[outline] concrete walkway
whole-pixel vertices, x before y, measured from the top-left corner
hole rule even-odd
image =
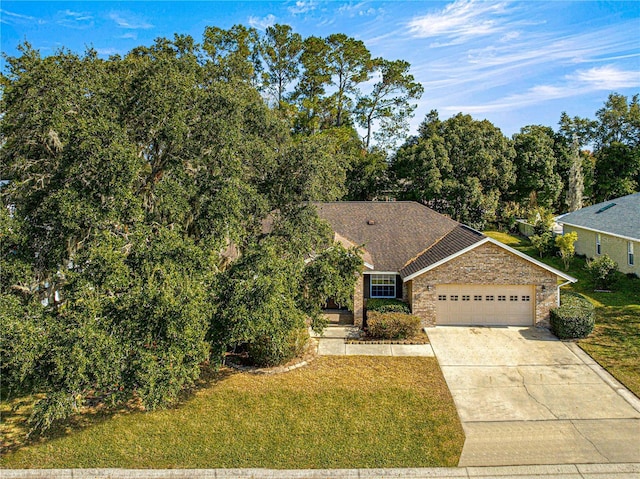
[[[346,342],[349,339],[358,339],[360,330],[353,326],[346,326],[330,325],[325,330],[322,336],[312,334],[318,341],[318,355],[354,355],[377,356],[413,356],[434,357],[433,350],[429,344],[419,345],[389,344],[355,344]]]
[[[559,465],[492,467],[432,468],[386,469],[351,469],[281,470],[259,469],[197,469],[147,470],[107,469],[68,469],[46,470],[0,470],[0,478],[5,479],[166,479],[330,479],[380,479],[399,478],[418,479],[437,478],[460,479],[482,478],[519,479],[535,478],[580,479],[638,479],[640,475],[640,464],[579,464],[575,465]]]
[[[640,400],[627,390],[574,344],[558,341],[548,330],[537,328],[436,327],[428,331],[431,343],[453,397],[466,435],[466,439],[459,466],[519,465],[524,464],[627,463],[640,463]]]

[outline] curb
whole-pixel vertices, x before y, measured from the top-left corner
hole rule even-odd
[[[387,469],[317,469],[295,470],[257,469],[167,469],[163,470],[141,469],[54,469],[12,470],[0,469],[1,479],[172,479],[330,479],[353,479],[357,478],[368,479],[408,478],[413,479],[440,478],[460,479],[483,478],[503,478],[524,479],[524,477],[573,478],[589,479],[598,477],[617,478],[640,478],[640,463],[629,463],[611,464],[540,465],[493,467],[429,468]]]

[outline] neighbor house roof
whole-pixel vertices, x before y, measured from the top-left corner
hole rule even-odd
[[[348,239],[351,243],[363,246],[365,251],[364,258],[368,268],[376,271],[399,272],[413,260],[421,260],[421,264],[436,256],[453,254],[470,242],[474,238],[477,242],[485,236],[461,225],[457,222],[419,203],[397,201],[399,202],[340,202],[316,203],[319,216],[328,222],[337,236]]]
[[[636,193],[629,195],[614,199],[583,208],[565,215],[558,219],[558,222],[567,225],[573,226],[637,241],[640,241],[640,193]]]

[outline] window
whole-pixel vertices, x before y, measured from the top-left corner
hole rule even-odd
[[[600,233],[597,233],[596,236],[596,254],[599,255],[601,254],[601,237]]]
[[[510,301],[518,301],[518,296],[516,295],[510,295]]]
[[[470,296],[468,295],[462,295],[462,301],[468,301],[470,300]]]
[[[530,297],[529,295],[526,295],[522,296],[522,301],[528,302],[529,300],[530,302]]]
[[[633,266],[634,264],[634,256],[633,243],[632,241],[628,241],[628,265]]]
[[[446,301],[447,296],[445,295],[438,295],[438,300],[441,301]]]
[[[482,296],[480,295],[474,295],[474,301],[480,301],[482,300]]]
[[[494,296],[492,295],[487,295],[485,299],[487,300],[485,301],[494,301]]]
[[[506,301],[506,296],[504,295],[498,295],[498,301]]]
[[[451,301],[458,301],[458,295],[451,295],[450,298]]]
[[[370,280],[371,280],[370,293],[370,298],[396,298],[396,279],[395,275],[385,274],[372,274]]]

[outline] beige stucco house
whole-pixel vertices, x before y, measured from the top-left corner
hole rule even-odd
[[[640,265],[636,255],[640,250],[640,193],[636,193],[589,206],[563,216],[558,219],[559,223],[563,224],[563,233],[576,232],[578,237],[575,247],[576,253],[582,255],[593,258],[606,254],[618,264],[619,271],[626,273],[632,273],[640,276]]]
[[[319,216],[327,221],[335,233],[335,239],[347,246],[359,245],[363,248],[364,270],[354,290],[354,324],[363,326],[367,300],[371,298],[395,298],[403,300],[409,304],[413,313],[421,318],[424,326],[447,325],[548,325],[549,311],[559,304],[559,288],[575,279],[470,228],[415,202],[336,202],[316,204]]]

